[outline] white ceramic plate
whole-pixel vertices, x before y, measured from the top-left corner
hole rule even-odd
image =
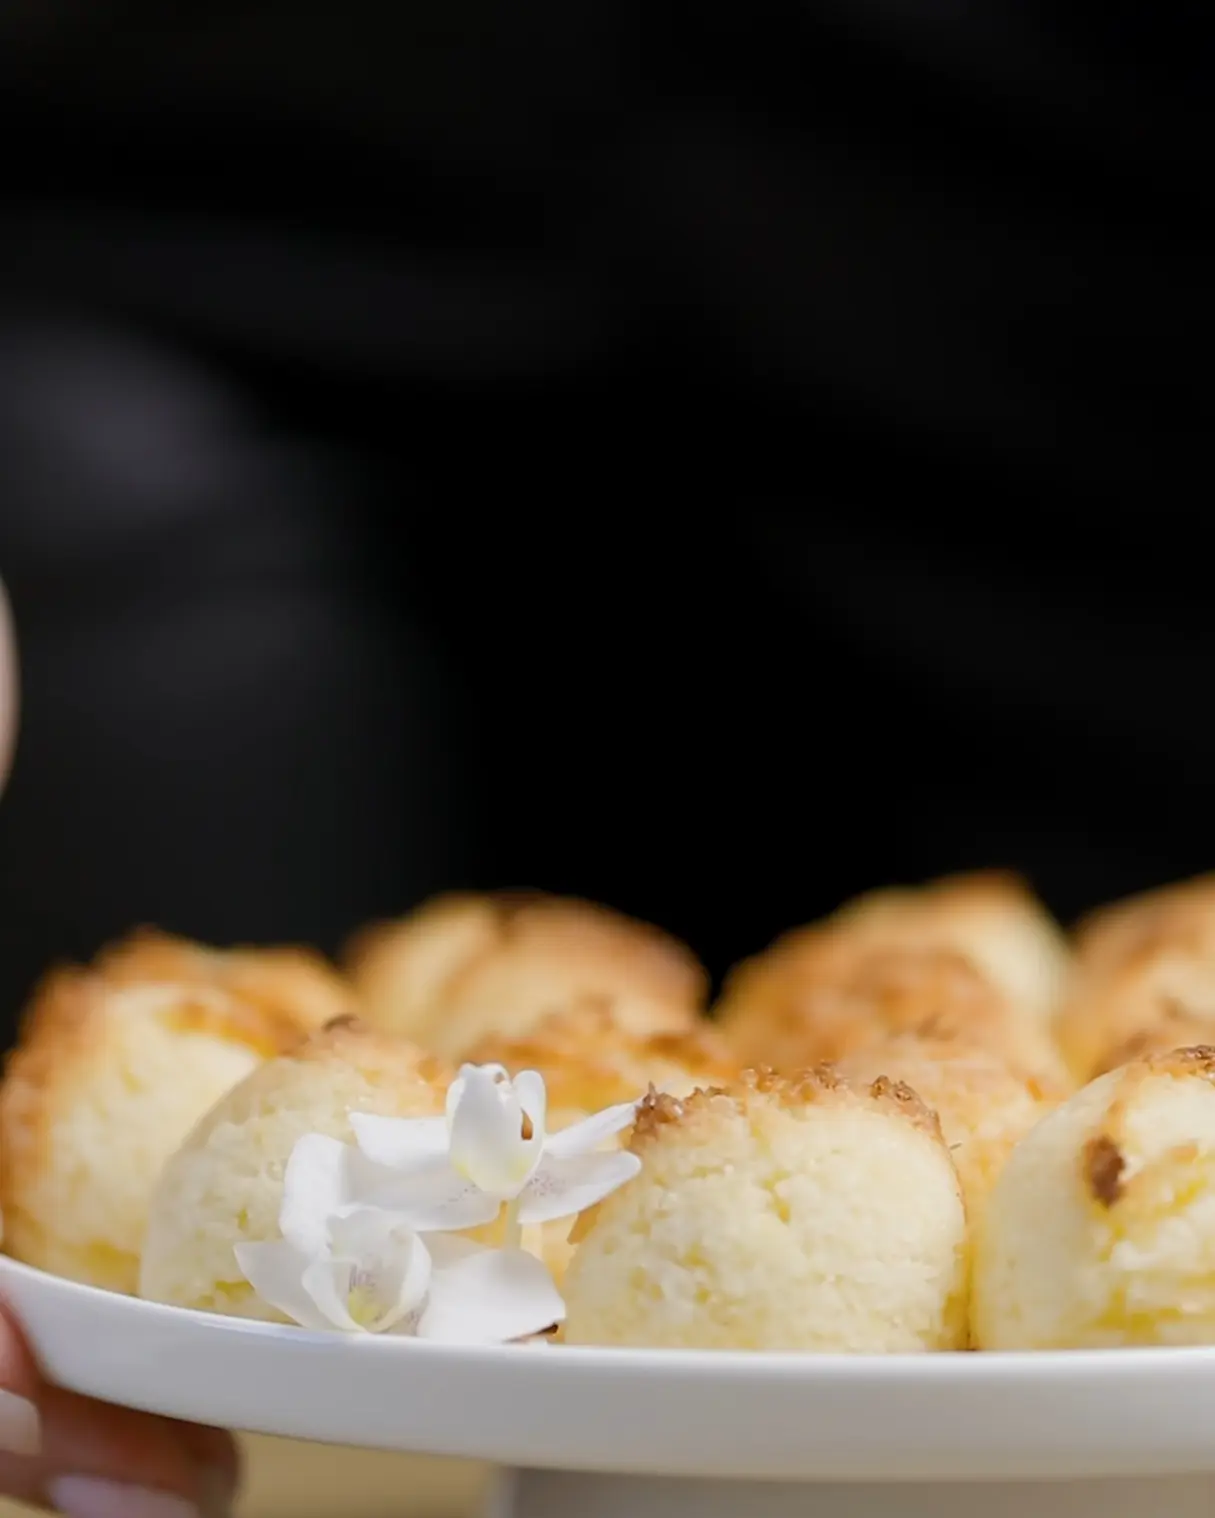
[[[21,1316],[49,1376],[79,1392],[166,1415],[288,1437],[489,1460],[514,1466],[640,1475],[810,1481],[941,1481],[1215,1473],[1215,1349],[1112,1351],[1097,1353],[859,1357],[579,1349],[554,1346],[456,1348],[414,1341],[321,1335],[162,1307],[69,1283],[0,1258],[0,1291]]]

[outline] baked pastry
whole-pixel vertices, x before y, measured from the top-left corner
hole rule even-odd
[[[220,949],[145,927],[102,949],[94,961],[94,969],[116,984],[165,983],[218,986],[274,1015],[287,1017],[305,1029],[318,1028],[338,1017],[354,1015],[358,1007],[353,988],[324,957],[310,949],[297,946],[243,947]]]
[[[903,1037],[861,1049],[839,1062],[839,1073],[852,1084],[865,1085],[884,1078],[910,1086],[936,1114],[961,1181],[972,1232],[978,1221],[992,1188],[1014,1147],[1044,1116],[1066,1099],[1067,1089],[1036,1074],[1019,1069],[998,1054],[954,1041]]]
[[[1215,1035],[1215,1020],[1190,1014],[1175,1004],[1168,1004],[1154,1022],[1140,1028],[1103,1054],[1092,1073],[1093,1078],[1136,1061],[1167,1055],[1178,1049],[1200,1046]]]
[[[639,1034],[622,1027],[608,998],[587,996],[564,1011],[551,1013],[529,1033],[513,1038],[493,1035],[481,1041],[467,1056],[473,1063],[502,1065],[514,1075],[523,1070],[537,1070],[545,1079],[548,1098],[548,1126],[553,1132],[617,1104],[640,1100],[650,1089],[684,1097],[697,1088],[728,1081],[739,1069],[726,1042],[707,1020],[689,1031]],[[568,1218],[544,1225],[526,1242],[541,1254],[556,1281],[561,1282],[573,1252],[569,1237],[573,1220]]]
[[[882,889],[854,898],[824,920],[784,935],[765,951],[738,966],[727,979],[718,1011],[728,1020],[745,1004],[767,999],[770,989],[827,970],[832,963],[875,949],[949,949],[968,958],[1021,1011],[1045,1025],[1056,1006],[1068,968],[1068,947],[1061,930],[1018,876],[992,871],[946,877],[919,887]]]
[[[353,1143],[350,1111],[397,1117],[441,1115],[450,1072],[439,1062],[403,1040],[342,1021],[319,1032],[289,1052],[262,1065],[225,1095],[167,1162],[152,1200],[139,1280],[140,1295],[163,1303],[274,1322],[280,1316],[256,1296],[237,1266],[234,1248],[240,1242],[264,1242],[277,1238],[283,1174],[297,1139],[314,1132]]]
[[[621,1027],[642,1033],[688,1028],[702,1007],[707,989],[705,972],[686,948],[662,932],[601,907],[573,899],[526,893],[440,896],[403,920],[366,929],[351,944],[347,962],[370,1023],[406,1035],[451,1059],[460,1059],[487,1035],[525,1036],[543,1017],[589,994],[609,997]]]
[[[1079,976],[1056,1021],[1057,1042],[1076,1080],[1082,1083],[1139,1053],[1155,1048],[1158,1052],[1215,1039],[1215,937],[1205,941],[1201,935],[1185,934],[1163,943],[1145,942],[1134,954],[1097,974]]]
[[[211,1105],[266,1058],[300,1038],[298,1027],[211,985],[114,985],[93,971],[66,969],[53,972],[36,991],[0,1088],[0,1207],[5,1219],[5,1248],[14,1257],[55,1274],[124,1293],[135,1289],[150,1196],[164,1162]]]
[[[657,1093],[644,1103],[629,1144],[642,1161],[640,1175],[580,1218],[572,1234],[578,1246],[565,1278],[566,1343],[663,1347],[872,1353],[956,1349],[966,1344],[966,1220],[958,1179],[934,1114],[908,1088],[886,1081],[854,1088],[827,1067],[786,1079],[766,1072],[745,1076],[726,1090],[697,1091],[685,1100]]]
[[[835,924],[858,938],[866,936],[886,942],[937,943],[965,954],[1017,1005],[1047,1021],[1057,1004],[1069,969],[1070,951],[1065,934],[1022,879],[1012,872],[989,870],[945,877],[914,888],[888,888],[866,893],[835,913]]]
[[[610,1106],[642,1098],[650,1088],[684,1097],[697,1087],[724,1083],[739,1069],[728,1044],[707,1019],[685,1031],[640,1034],[622,1026],[609,997],[589,996],[545,1017],[530,1031],[517,1036],[487,1035],[467,1054],[471,1063],[503,1065],[513,1074],[526,1069],[536,1070],[546,1079],[549,1127],[561,1127]]]
[[[1082,918],[1073,928],[1077,973],[1081,978],[1100,977],[1116,971],[1128,962],[1141,958],[1146,951],[1181,941],[1192,945],[1203,940],[1215,942],[1215,874],[1207,874],[1153,889],[1099,907]]]
[[[1027,1069],[1061,1079],[1060,1059],[1047,1029],[1038,1019],[1029,1017],[969,959],[956,950],[928,945],[841,947],[827,935],[820,954],[806,953],[796,965],[767,977],[757,973],[747,986],[737,986],[720,1013],[722,1029],[742,1062],[796,1070],[818,1061],[833,1061],[876,1042],[903,1036],[949,1041],[989,1050]]]
[[[1215,1343],[1215,1048],[1200,1047],[1126,1065],[1092,1082],[1034,1128],[1009,1158],[990,1198],[976,1242],[973,1311],[977,1343],[987,1350],[1036,1350]]]

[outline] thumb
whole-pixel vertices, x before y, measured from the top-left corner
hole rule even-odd
[[[106,1489],[117,1513],[180,1517],[226,1512],[238,1477],[235,1447],[227,1434],[87,1399],[49,1384],[43,1379],[23,1334],[9,1311],[0,1303],[0,1494],[38,1505],[52,1503],[63,1477]]]
[[[7,1315],[0,1308],[0,1455],[33,1457],[41,1451],[41,1420],[37,1405],[40,1378],[24,1341],[13,1328]]]

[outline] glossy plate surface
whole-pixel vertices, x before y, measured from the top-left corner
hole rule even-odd
[[[0,1291],[21,1317],[49,1376],[76,1391],[166,1415],[272,1435],[479,1459],[514,1466],[649,1475],[833,1481],[965,1480],[1215,1473],[1215,1348],[1008,1355],[857,1357],[525,1347],[456,1348],[413,1341],[323,1335],[172,1309],[80,1286],[0,1258]]]

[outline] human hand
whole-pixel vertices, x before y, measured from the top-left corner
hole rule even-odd
[[[224,1518],[231,1513],[239,1472],[235,1443],[227,1433],[128,1410],[85,1398],[53,1386],[41,1376],[26,1341],[10,1312],[0,1304],[0,1497],[9,1497],[75,1518]]]

